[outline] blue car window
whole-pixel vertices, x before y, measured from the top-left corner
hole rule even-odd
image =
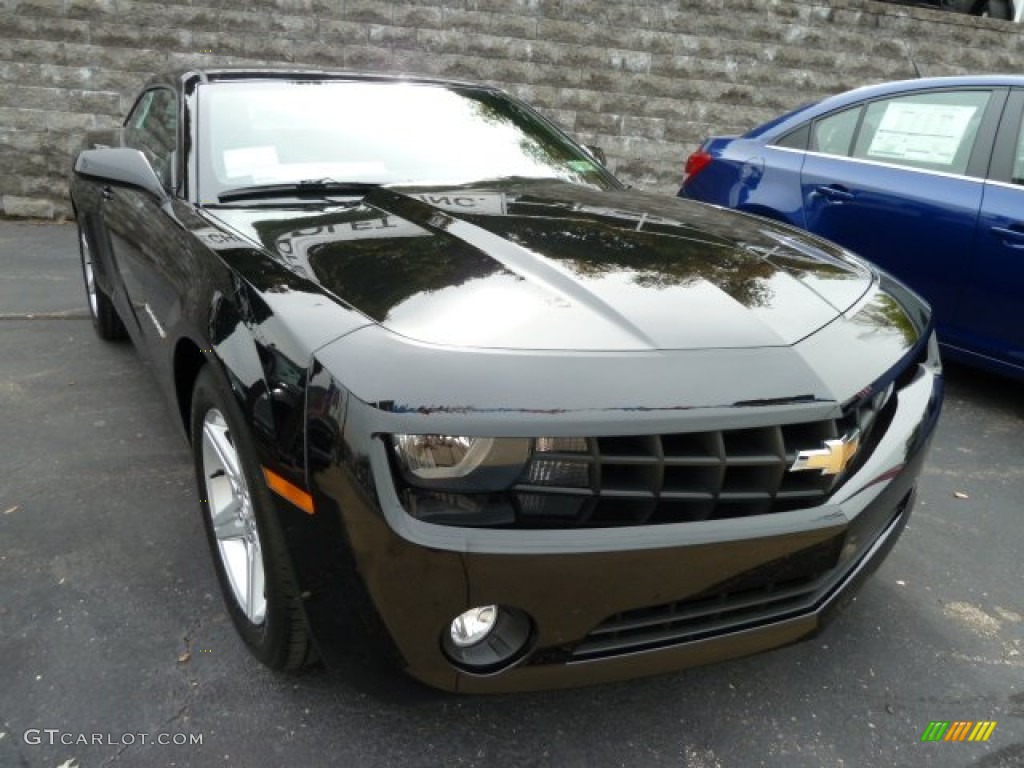
[[[810,124],[804,124],[804,125],[788,133],[776,141],[773,146],[775,146],[804,151],[807,150],[810,133]]]
[[[1022,124],[1018,134],[1013,170],[1011,180],[1012,184],[1024,185],[1024,124]]]
[[[911,167],[960,174],[965,173],[983,115],[991,95],[989,90],[918,93],[874,102],[868,105],[853,153],[854,157]]]
[[[811,150],[831,155],[848,156],[861,111],[860,106],[830,115],[815,122],[812,132],[812,141]]]

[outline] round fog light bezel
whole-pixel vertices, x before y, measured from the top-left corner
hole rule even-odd
[[[471,608],[455,617],[443,630],[441,640],[442,649],[449,660],[463,671],[479,674],[493,673],[509,667],[525,656],[533,636],[533,623],[526,613],[517,609],[495,604],[485,604]],[[480,613],[493,611],[493,619],[485,630],[478,631],[476,639],[460,642],[455,639],[456,622],[466,617],[476,620]]]

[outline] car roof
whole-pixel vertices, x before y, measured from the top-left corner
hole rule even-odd
[[[470,87],[488,90],[498,90],[494,87],[472,81],[408,74],[388,74],[348,71],[307,67],[214,67],[210,68],[185,68],[157,74],[147,82],[146,87],[162,85],[187,89],[190,84],[212,82],[245,81],[261,81],[328,80],[392,83],[411,83],[452,87]]]
[[[982,75],[934,77],[885,82],[861,87],[843,92],[797,109],[789,113],[756,127],[746,134],[745,138],[756,138],[773,139],[812,118],[864,101],[896,94],[925,90],[964,87],[1024,87],[1024,76],[995,74]]]

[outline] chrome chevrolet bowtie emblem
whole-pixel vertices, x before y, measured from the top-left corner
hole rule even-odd
[[[839,439],[825,440],[823,449],[804,450],[799,452],[789,471],[799,471],[820,469],[822,475],[831,475],[840,474],[859,449],[860,439],[859,430],[855,429]]]

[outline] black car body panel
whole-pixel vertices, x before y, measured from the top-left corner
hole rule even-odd
[[[697,205],[687,209],[663,197],[632,192],[600,192],[562,182],[522,182],[440,189],[388,188],[372,191],[360,203],[306,216],[240,209],[218,211],[215,215],[245,238],[259,241],[285,264],[397,334],[426,343],[484,348],[634,350],[791,345],[824,325],[864,296],[871,282],[869,271],[833,250],[831,262],[801,254],[788,236],[747,219],[726,226]],[[467,312],[494,299],[518,320],[512,328],[474,324]],[[449,318],[446,326],[437,324],[437,316]]]
[[[492,691],[565,686],[653,673],[767,649],[811,634],[891,547],[911,511],[915,484],[941,407],[942,383],[928,308],[914,294],[835,246],[784,226],[686,201],[623,190],[603,169],[594,187],[553,179],[506,178],[455,184],[388,184],[359,195],[218,202],[201,198],[197,94],[207,83],[334,80],[385,83],[385,78],[323,72],[215,71],[165,75],[150,86],[174,92],[181,113],[167,197],[78,172],[71,181],[75,214],[95,248],[97,277],[188,428],[189,397],[198,370],[208,365],[236,397],[263,466],[311,496],[311,510],[275,495],[276,512],[320,656],[343,665],[364,654],[390,656],[421,681],[449,690]],[[537,437],[563,441],[562,463],[593,484],[562,487],[524,474],[502,491],[440,494],[408,483],[392,435],[448,435],[533,441],[531,468],[542,460]],[[525,645],[498,668],[476,668],[453,657],[442,640],[455,616],[473,606],[494,604],[526,618]],[[842,437],[850,426],[862,446],[836,480],[789,471],[796,455]],[[527,498],[543,509],[572,512],[528,517]]]

